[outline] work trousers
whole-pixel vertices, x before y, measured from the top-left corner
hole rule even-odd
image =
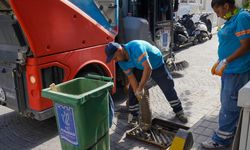
[[[240,113],[240,107],[237,106],[238,97],[238,93],[241,88],[250,80],[250,69],[249,71],[241,74],[223,74],[221,78],[221,94],[220,96],[221,106],[219,114],[219,127],[217,131],[213,135],[212,139],[216,142],[223,145],[228,145],[232,143],[239,117]]]
[[[178,113],[183,111],[182,105],[180,101],[174,88],[174,82],[172,77],[165,64],[162,65],[156,69],[153,69],[152,72],[151,77],[157,84],[160,88],[164,94],[166,99],[167,99],[170,104],[170,105],[175,113]],[[135,96],[133,90],[131,86],[129,88],[129,111],[132,115],[137,116],[139,113],[139,106],[138,101]],[[134,74],[138,82],[140,82],[142,76],[143,70],[141,70],[134,68],[133,70],[133,74]]]

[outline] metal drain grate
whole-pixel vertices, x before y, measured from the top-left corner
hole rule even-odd
[[[162,120],[158,119],[154,118],[156,119],[153,119],[151,128],[150,129],[146,131],[141,129],[141,128],[142,127],[138,126],[133,129],[128,131],[126,134],[127,137],[136,139],[159,147],[163,149],[164,149],[168,148],[171,144],[175,136],[175,135],[180,128],[183,129],[188,130],[189,128],[185,126]]]

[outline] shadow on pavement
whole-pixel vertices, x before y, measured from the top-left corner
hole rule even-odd
[[[0,149],[7,150],[7,149],[16,150],[24,150],[31,149],[45,142],[58,135],[55,118],[48,119],[44,121],[39,121],[31,119],[25,118],[19,115],[14,111],[1,115],[0,116],[0,134],[1,132],[0,141],[0,145],[1,145]]]
[[[176,72],[172,72],[171,74],[173,78],[180,78],[184,77],[184,75],[180,73]]]
[[[114,97],[113,97],[115,105],[115,110],[116,114],[114,120],[113,119],[113,124],[110,130],[111,146],[111,150],[117,150],[138,149],[145,149],[156,150],[160,149],[160,148],[144,142],[141,142],[137,140],[129,138],[126,138],[126,131],[130,129],[127,123],[128,109],[126,105],[127,97],[125,93],[120,89]],[[166,120],[177,123],[187,126],[189,125],[187,124],[183,124],[171,113],[173,113],[171,109],[166,108],[163,108],[167,111],[155,112],[152,109],[153,117],[154,118],[156,118]],[[192,106],[192,102],[189,102],[189,98],[186,98],[187,95],[191,95],[191,92],[187,90],[182,95],[183,101],[185,104],[185,108],[187,112],[187,115],[190,115],[189,108],[190,110]],[[167,103],[166,105],[169,105],[167,101],[165,98],[162,101]],[[153,107],[155,106],[150,106]]]
[[[134,139],[128,138],[126,138],[126,132],[131,129],[128,126],[127,122],[128,110],[126,105],[127,97],[127,96],[123,89],[118,89],[119,91],[113,97],[115,105],[115,116],[114,118],[112,127],[110,128],[111,150],[116,150],[139,149],[145,149],[156,150],[160,149],[156,147],[151,145]]]
[[[212,113],[205,116],[200,119],[191,129],[191,130],[193,133],[194,138],[194,142],[193,149],[198,150],[208,150],[204,148],[201,145],[202,142],[207,140],[211,137],[218,127],[218,115],[213,115],[216,113],[218,114],[217,111],[214,113]],[[225,148],[218,148],[214,150],[231,150],[232,148],[232,146]]]

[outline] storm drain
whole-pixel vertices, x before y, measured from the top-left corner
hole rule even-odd
[[[154,145],[163,149],[166,149],[171,145],[174,138],[178,130],[181,129],[187,130],[190,128],[185,126],[171,122],[155,118],[155,119],[152,120],[152,125],[150,129],[148,130],[141,130],[143,129],[139,126],[136,127],[128,131],[126,134],[127,137],[132,138]]]

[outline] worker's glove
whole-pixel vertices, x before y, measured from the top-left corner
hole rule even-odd
[[[138,101],[142,100],[143,98],[144,93],[144,89],[140,90],[137,89],[135,93],[135,95]]]
[[[215,72],[216,68],[218,65],[220,61],[218,60],[213,66],[211,70],[211,74],[214,75],[215,75]]]
[[[213,66],[211,70],[211,73],[214,75],[222,76],[223,73],[227,65],[228,64],[226,59],[221,60],[223,61],[217,61]]]

